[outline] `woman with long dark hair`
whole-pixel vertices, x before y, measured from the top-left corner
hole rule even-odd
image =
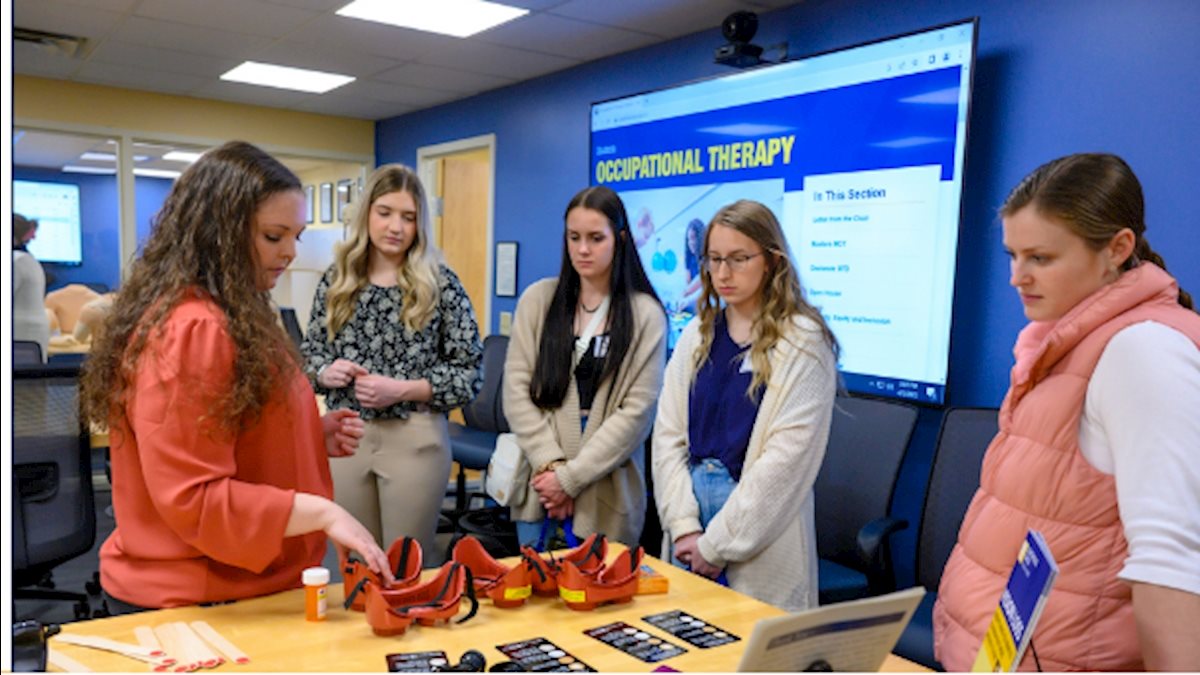
[[[295,245],[305,227],[304,196],[298,179],[274,158],[248,143],[231,142],[206,153],[182,174],[167,197],[141,258],[135,262],[93,346],[82,377],[82,399],[87,419],[110,429],[114,515],[118,524],[99,552],[101,580],[112,613],[234,600],[300,587],[302,570],[321,563],[329,539],[362,555],[372,569],[390,578],[386,556],[363,526],[334,502],[327,455],[352,454],[362,433],[361,421],[349,410],[319,415],[314,394],[299,366],[301,357],[279,323],[268,293],[295,256]]]
[[[540,280],[525,290],[518,303],[505,367],[504,406],[506,416],[533,474],[526,492],[514,496],[511,512],[523,544],[532,544],[542,538],[546,516],[553,522],[570,522],[574,533],[583,537],[597,532],[632,546],[637,544],[644,521],[646,497],[642,448],[650,432],[665,356],[666,315],[641,266],[623,202],[610,188],[599,186],[584,189],[573,197],[566,208],[562,261],[559,277]]]

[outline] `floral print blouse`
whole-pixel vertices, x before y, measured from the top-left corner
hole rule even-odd
[[[401,325],[399,317],[404,301],[403,292],[397,287],[381,287],[369,283],[360,290],[353,315],[330,343],[327,338],[327,293],[334,277],[334,266],[328,269],[317,286],[307,331],[301,350],[305,358],[305,369],[317,393],[325,394],[328,409],[348,408],[357,411],[364,420],[387,418],[405,418],[422,403],[403,401],[384,409],[363,408],[355,397],[353,384],[339,389],[324,389],[315,380],[320,370],[340,357],[356,363],[373,373],[399,379],[427,379],[432,387],[432,399],[425,406],[442,413],[471,401],[481,388],[480,364],[482,356],[482,346],[471,303],[456,274],[442,264],[439,270],[440,298],[430,322],[415,334]]]

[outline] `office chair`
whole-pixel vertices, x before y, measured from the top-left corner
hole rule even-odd
[[[916,565],[916,581],[928,591],[893,650],[897,654],[931,668],[942,670],[933,653],[932,609],[936,599],[942,571],[957,540],[958,533],[967,508],[978,488],[983,455],[998,432],[998,409],[951,408],[944,415],[932,463],[919,532]]]
[[[909,404],[857,397],[837,396],[827,451],[814,486],[820,604],[825,605],[889,592],[896,589],[888,542],[890,535],[907,527],[907,522],[889,516],[891,500],[899,470],[918,416],[917,408]]]
[[[12,362],[14,366],[39,365],[43,363],[41,346],[37,341],[15,340],[12,343]]]
[[[464,530],[480,538],[492,554],[507,552],[508,531],[512,526],[507,520],[507,508],[469,511],[472,496],[467,489],[465,470],[484,471],[488,466],[499,434],[510,430],[504,414],[502,399],[503,372],[509,338],[502,335],[489,335],[484,340],[482,361],[480,366],[483,383],[479,394],[468,404],[461,408],[465,424],[449,423],[449,434],[453,460],[460,466],[456,480],[455,509],[448,514],[456,532]],[[517,552],[514,545],[511,555]],[[515,539],[508,543],[515,544]]]
[[[304,337],[294,309],[292,308],[281,307],[279,310],[282,324],[298,349],[300,348]]]
[[[92,481],[89,431],[80,418],[77,365],[39,365],[13,368],[13,459],[12,510],[14,598],[74,601],[76,618],[88,618],[91,612],[87,593],[55,590],[50,573],[59,565],[91,550],[96,536],[95,504]],[[99,592],[97,572],[87,587],[88,592]]]

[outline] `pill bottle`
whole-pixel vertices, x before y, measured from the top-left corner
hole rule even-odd
[[[327,589],[330,579],[330,571],[323,567],[311,567],[302,571],[302,580],[305,587],[305,612],[307,621],[325,621],[327,610]]]

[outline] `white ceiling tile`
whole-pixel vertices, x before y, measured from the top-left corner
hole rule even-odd
[[[572,0],[552,9],[551,13],[561,16],[595,22],[641,32],[647,32],[667,38],[677,37],[712,28],[719,28],[723,19],[731,13],[743,8],[741,3],[736,0],[707,0],[701,3],[690,0],[659,0],[655,2],[646,2],[642,0],[607,0],[600,2],[589,0]]]
[[[315,96],[309,93],[223,81],[215,81],[204,85],[193,92],[194,96],[269,107],[292,108]]]
[[[318,16],[318,12],[258,1],[230,0],[142,0],[135,12],[138,16],[204,27],[272,37],[281,37]]]
[[[138,4],[139,0],[64,0],[73,5],[121,13],[126,13],[130,11]]]
[[[13,27],[25,28],[95,39],[102,37],[111,31],[125,16],[121,13],[69,4],[60,0],[24,0],[13,5]]]
[[[265,48],[271,42],[268,38],[241,33],[194,26],[134,16],[127,19],[114,31],[112,38],[127,42],[233,59],[240,61]]]
[[[458,49],[430,52],[417,59],[420,63],[524,80],[577,65],[584,60],[533,52],[496,45],[491,45],[478,42],[464,41]]]
[[[379,80],[394,84],[414,86],[466,94],[471,94],[515,83],[515,79],[458,70],[416,63],[402,65],[376,75],[372,79]]]
[[[339,9],[349,3],[350,0],[265,0],[271,4],[275,4],[323,12]]]
[[[88,62],[71,78],[74,80],[134,89],[176,94],[186,94],[209,81],[209,78],[164,71],[153,70],[143,67],[93,62]]]
[[[297,41],[285,40],[272,45],[253,55],[253,60],[267,63],[319,70],[358,77],[369,77],[381,72],[391,70],[402,62],[377,56],[353,49],[318,46]]]
[[[481,33],[478,37],[481,41],[572,58],[589,60],[661,42],[662,38],[655,35],[545,14],[536,14],[497,27]]]
[[[360,80],[348,84],[338,90],[340,96],[358,96],[379,101],[404,104],[416,107],[428,107],[456,99],[461,96],[455,93],[427,88],[411,86],[368,80]]]
[[[370,120],[377,120],[395,116],[416,108],[400,103],[376,101],[371,99],[339,97],[333,98],[319,97],[313,100],[300,104],[296,109],[308,112]]]
[[[97,47],[89,56],[89,62],[114,64],[137,67],[151,67],[155,70],[181,73],[212,78],[216,78],[239,64],[240,60],[224,58],[165,49],[150,46],[107,40]]]
[[[330,14],[313,21],[288,35],[288,40],[316,45],[335,50],[352,50],[400,61],[410,61],[431,52],[453,49],[464,40],[461,39]]]

